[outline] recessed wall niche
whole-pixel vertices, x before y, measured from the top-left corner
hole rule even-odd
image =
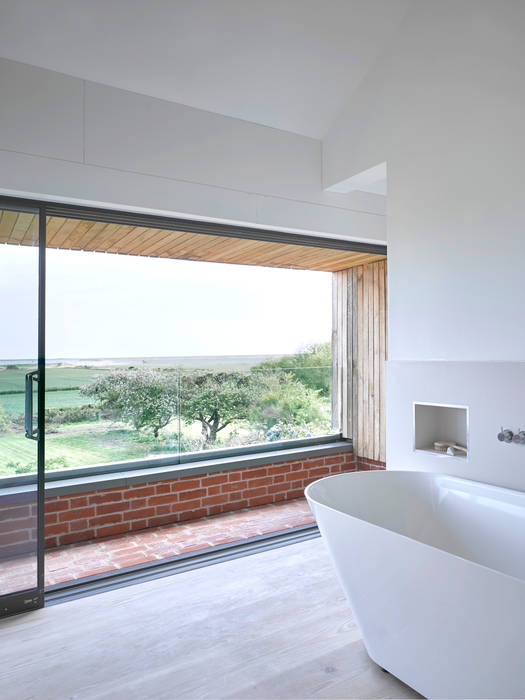
[[[414,402],[414,449],[445,456],[466,459],[468,455],[468,407],[438,404],[422,403]],[[452,453],[448,449],[448,445],[452,445]]]

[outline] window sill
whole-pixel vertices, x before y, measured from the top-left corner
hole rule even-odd
[[[244,468],[266,464],[276,464],[282,462],[343,452],[352,452],[352,442],[342,439],[325,443],[271,451],[264,451],[235,456],[224,457],[168,466],[128,470],[106,474],[87,475],[80,477],[65,478],[55,481],[48,481],[45,486],[46,497],[50,497],[75,493],[120,487],[156,481],[168,480],[192,475],[207,474]],[[34,490],[36,485],[21,485],[4,488],[2,492],[11,494]]]

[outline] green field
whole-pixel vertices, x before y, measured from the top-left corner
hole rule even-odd
[[[67,406],[79,406],[86,403],[86,398],[80,395],[79,390],[63,390],[65,391],[46,392],[46,407],[51,408],[61,408]],[[14,394],[6,394],[0,395],[0,402],[5,414],[12,416],[20,415],[24,413],[25,397],[24,393],[18,393]]]
[[[94,367],[90,368],[69,366],[67,367],[50,367],[46,368],[46,388],[48,389],[77,387],[87,383],[96,375],[108,371],[109,368],[100,368]],[[35,366],[29,366],[17,365],[17,369],[7,369],[0,367],[0,392],[13,391],[24,391],[25,374],[29,371],[35,369]]]
[[[48,367],[46,371],[46,408],[59,408],[67,406],[77,406],[87,403],[86,399],[79,394],[78,387],[88,383],[96,376],[108,371],[108,368],[62,367]],[[17,365],[17,369],[6,369],[0,366],[0,404],[5,414],[12,416],[23,414],[25,403],[25,377],[26,373],[33,370],[34,366]],[[62,389],[60,392],[55,389]]]

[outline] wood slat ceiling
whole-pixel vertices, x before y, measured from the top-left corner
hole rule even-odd
[[[325,271],[337,271],[384,259],[384,255],[331,249],[301,245],[279,243],[141,227],[57,217],[47,217],[47,248],[53,248],[91,251],[131,255],[227,263]],[[0,214],[0,243],[33,246],[36,234],[36,215],[2,210]]]

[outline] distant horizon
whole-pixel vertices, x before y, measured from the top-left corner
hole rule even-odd
[[[96,365],[100,367],[136,364],[143,364],[151,366],[161,366],[186,365],[192,369],[203,369],[209,367],[227,368],[232,365],[245,364],[247,369],[263,361],[292,357],[298,353],[268,353],[264,354],[224,355],[195,355],[173,356],[138,356],[116,357],[85,357],[69,358],[63,357],[45,358],[45,364],[50,366],[57,365],[71,365],[75,366]],[[0,358],[0,367],[32,365],[36,363],[36,358]],[[198,367],[201,362],[202,366]]]
[[[239,354],[214,354],[192,355],[140,355],[118,356],[105,356],[89,357],[87,356],[73,357],[60,356],[56,357],[45,357],[46,363],[51,362],[77,362],[115,360],[167,360],[202,359],[235,358],[233,359],[266,357],[273,358],[291,356],[297,353],[261,353]],[[36,358],[21,357],[17,358],[0,358],[0,364],[15,362],[19,363],[32,361]]]
[[[265,356],[269,356],[292,355],[297,353],[253,353],[231,354],[213,354],[191,355],[126,355],[112,356],[108,355],[92,356],[62,356],[46,357],[46,359],[61,360],[84,360],[91,359],[95,360],[108,359],[162,359],[176,358],[205,357],[242,357]],[[3,361],[16,358],[0,358],[0,361]],[[31,359],[29,358],[17,358],[20,359]]]

